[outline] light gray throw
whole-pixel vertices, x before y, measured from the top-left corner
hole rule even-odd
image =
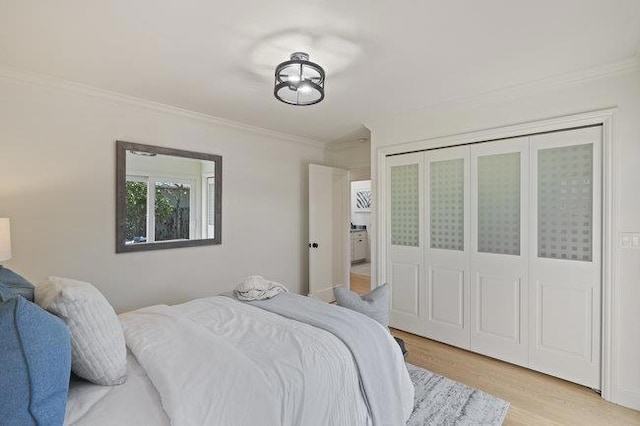
[[[290,293],[284,293],[267,300],[247,302],[252,305],[288,318],[303,322],[334,334],[349,348],[353,355],[359,372],[362,391],[374,426],[386,426],[403,425],[410,414],[413,406],[414,391],[400,349],[387,329],[369,317],[342,307],[328,304],[313,298]]]
[[[361,313],[377,321],[386,328],[389,324],[389,288],[388,284],[384,284],[365,295],[360,295],[342,286],[334,287],[334,295],[338,305]]]
[[[289,291],[286,287],[279,283],[267,280],[258,275],[252,275],[238,285],[234,291],[238,300],[245,301],[262,300],[271,298],[278,294]]]

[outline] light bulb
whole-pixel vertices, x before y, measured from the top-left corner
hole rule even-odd
[[[303,84],[298,87],[298,90],[303,93],[310,93],[312,90],[311,86],[307,84]]]
[[[300,76],[296,74],[288,76],[288,81],[291,82],[296,83],[300,81]]]

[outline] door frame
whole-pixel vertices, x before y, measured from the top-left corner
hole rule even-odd
[[[375,271],[372,277],[377,282],[386,277],[387,247],[386,243],[387,221],[385,205],[387,198],[385,183],[386,156],[460,145],[526,136],[538,133],[551,132],[595,125],[602,125],[602,263],[601,280],[602,284],[601,355],[601,395],[605,400],[616,401],[617,357],[616,337],[618,328],[617,319],[614,314],[618,307],[615,261],[616,236],[614,232],[617,228],[616,217],[617,209],[615,201],[615,144],[613,129],[617,107],[575,114],[458,134],[414,141],[378,148],[375,153],[376,169],[376,177],[372,176],[372,188],[375,192],[374,204],[375,238],[377,249]]]

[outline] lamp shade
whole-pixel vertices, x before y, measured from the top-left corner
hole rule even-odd
[[[10,219],[6,218],[0,218],[0,261],[10,260],[12,256],[11,247],[10,223]]]
[[[287,104],[300,106],[317,104],[324,99],[325,71],[317,64],[309,61],[309,54],[302,52],[295,52],[291,56],[289,61],[282,62],[276,67],[275,74],[275,81],[274,94],[277,99]]]

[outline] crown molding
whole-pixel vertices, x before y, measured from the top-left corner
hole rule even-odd
[[[324,149],[327,144],[322,142],[256,126],[182,108],[102,89],[91,86],[37,73],[22,70],[0,63],[0,79],[36,85],[91,97],[103,99],[122,104],[144,108],[168,114],[211,124],[233,128],[261,135]]]
[[[350,141],[331,142],[327,144],[326,148],[330,151],[335,151],[352,148],[358,147],[364,145],[370,145],[370,140],[365,141],[349,140]]]
[[[469,108],[480,107],[492,103],[504,102],[536,95],[555,89],[572,87],[594,81],[610,78],[621,75],[640,71],[640,50],[638,54],[623,60],[603,65],[515,85],[500,88],[465,97],[458,98],[394,114],[391,117],[408,114],[426,112],[435,112],[459,108]],[[368,127],[375,127],[375,123],[390,118],[377,116],[363,122]]]

